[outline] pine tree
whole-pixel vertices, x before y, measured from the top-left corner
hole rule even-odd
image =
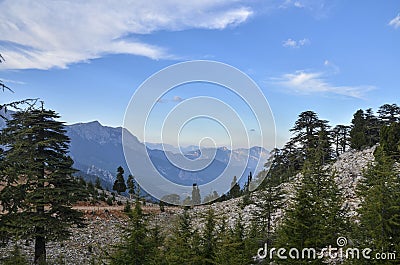
[[[366,110],[365,115],[366,127],[366,131],[367,145],[369,146],[373,146],[378,143],[379,143],[380,139],[380,135],[381,123],[377,117],[374,114],[371,108],[370,108]]]
[[[290,131],[294,133],[294,135],[291,139],[293,145],[300,149],[304,155],[303,157],[306,158],[311,155],[313,150],[317,147],[321,131],[328,131],[329,128],[328,121],[324,120],[320,120],[315,112],[311,111],[305,111],[300,114],[294,126]],[[331,154],[323,154],[326,156]]]
[[[125,181],[123,176],[124,172],[124,170],[120,165],[117,170],[117,174],[116,179],[113,185],[113,190],[117,191],[118,195],[119,194],[126,191],[127,187],[126,188]]]
[[[350,134],[350,142],[351,148],[358,150],[362,150],[364,148],[372,146],[379,142],[379,134],[381,126],[379,119],[375,117],[371,109],[367,109],[365,112],[360,109],[354,115],[352,120],[352,124]]]
[[[221,233],[221,238],[220,242],[216,251],[216,264],[223,265],[248,265],[251,261],[247,257],[245,249],[245,231],[244,227],[242,223],[242,216],[239,214],[238,218],[235,223],[234,227],[226,229],[226,223],[224,227],[225,232]]]
[[[379,115],[379,119],[383,125],[389,126],[393,123],[398,122],[400,122],[400,107],[395,104],[385,104],[381,106],[378,111],[377,111]]]
[[[259,235],[268,245],[272,245],[272,219],[277,210],[283,206],[283,201],[284,195],[280,185],[276,186],[267,180],[268,186],[258,192],[257,199],[255,204],[258,208],[254,215],[254,220],[260,225]]]
[[[325,169],[321,163],[321,154],[316,152],[314,157],[307,159],[304,166],[302,181],[297,190],[293,205],[287,211],[283,222],[277,231],[277,239],[276,246],[289,249],[293,247],[300,249],[309,247],[320,248],[330,245],[335,246],[337,237],[345,235],[345,220],[341,209],[342,201],[341,194],[334,180],[334,174]],[[279,260],[279,264],[301,264],[305,262],[304,260],[291,260]]]
[[[343,153],[347,150],[346,148],[350,145],[349,141],[349,137],[350,127],[348,126],[342,125],[338,125],[332,130],[334,145],[335,143],[335,149],[336,157],[337,157],[342,153]]]
[[[102,190],[103,189],[101,183],[100,178],[98,177],[96,177],[95,186],[96,189]]]
[[[167,239],[165,244],[166,248],[166,258],[167,264],[190,264],[192,265],[201,264],[200,237],[198,231],[194,229],[192,223],[192,219],[189,214],[187,209],[184,213],[178,216],[178,219],[173,230],[173,234]]]
[[[117,246],[115,252],[110,255],[110,259],[111,265],[138,265],[147,264],[152,258],[152,256],[155,252],[157,247],[154,244],[150,239],[148,234],[149,230],[146,218],[142,210],[140,201],[136,199],[134,210],[130,213],[128,213],[129,218],[129,224],[125,232],[125,237],[122,243]]]
[[[380,142],[380,146],[385,155],[388,156],[393,159],[398,160],[400,159],[400,124],[394,122],[387,126],[383,126],[380,133],[381,137]]]
[[[134,177],[130,174],[128,177],[127,182],[128,193],[129,193],[130,198],[131,200],[136,191],[136,187],[134,179]]]
[[[201,258],[203,262],[204,265],[211,265],[215,264],[215,252],[217,244],[216,220],[216,216],[214,210],[211,208],[209,208],[205,219],[205,225],[204,230],[202,234],[201,241],[202,249],[201,254]]]
[[[365,179],[359,184],[358,190],[358,194],[362,199],[361,206],[358,211],[359,215],[358,236],[359,246],[371,248],[376,252],[400,252],[400,180],[398,176],[398,171],[395,170],[394,161],[391,157],[386,154],[384,149],[380,145],[375,152],[375,165],[370,165],[364,175]],[[383,263],[371,260],[371,264],[395,264],[390,262]]]
[[[360,150],[368,146],[368,142],[366,137],[366,133],[367,129],[366,124],[364,111],[360,109],[354,115],[352,121],[352,125],[350,133],[350,136],[351,148],[358,150]]]
[[[17,112],[13,115],[13,119],[7,121],[7,127],[2,132],[2,144],[6,146],[6,150],[3,155],[1,163],[1,182],[6,185],[0,192],[0,199],[4,214],[0,216],[0,229],[5,234],[23,239],[35,239],[35,249],[34,260],[35,264],[42,263],[46,261],[46,243],[50,241],[63,240],[70,236],[69,227],[74,224],[83,225],[82,214],[71,208],[72,204],[82,198],[82,188],[72,175],[75,171],[72,167],[74,161],[67,155],[69,141],[63,123],[58,121],[59,116],[53,110],[45,110],[42,105],[42,109],[35,109],[22,112]]]
[[[235,175],[234,178],[232,182],[231,183],[231,188],[228,194],[228,198],[236,198],[240,196],[241,194],[241,190],[239,184],[237,182],[237,178]]]

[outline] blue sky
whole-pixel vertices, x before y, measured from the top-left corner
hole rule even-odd
[[[127,105],[136,88],[151,75],[167,66],[188,60],[214,60],[229,64],[245,72],[257,83],[268,100],[275,118],[277,133],[277,145],[281,146],[291,136],[288,132],[300,112],[314,109],[322,119],[330,120],[332,125],[349,123],[354,112],[360,108],[376,108],[385,103],[399,103],[400,89],[399,65],[400,53],[400,3],[396,1],[362,1],[264,0],[236,1],[218,0],[187,1],[169,0],[137,1],[86,1],[82,4],[77,1],[19,1],[5,0],[0,2],[0,51],[6,61],[0,65],[0,78],[16,93],[1,93],[0,103],[26,98],[38,97],[46,102],[46,106],[57,111],[68,124],[96,120],[108,126],[121,126]],[[196,95],[196,90],[179,88],[165,95],[164,103],[171,108],[183,100]],[[217,93],[216,97],[229,103],[230,93]]]

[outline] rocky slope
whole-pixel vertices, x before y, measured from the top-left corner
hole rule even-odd
[[[53,260],[61,259],[66,261],[66,264],[89,264],[92,258],[100,258],[107,252],[112,251],[111,246],[119,242],[123,234],[121,228],[127,225],[127,219],[107,209],[99,209],[94,206],[94,211],[86,210],[88,225],[86,228],[76,228],[72,229],[73,235],[70,240],[59,243],[52,243],[48,245],[48,254],[49,260]],[[346,207],[348,216],[355,216],[357,208],[360,202],[355,193],[356,186],[362,178],[362,172],[374,159],[373,154],[375,147],[358,152],[354,151],[349,151],[343,154],[333,163],[332,168],[337,171],[336,181],[343,192],[345,199],[344,207]],[[214,203],[208,206],[199,206],[189,211],[194,218],[194,223],[196,227],[201,229],[204,224],[203,220],[210,206],[219,218],[224,217],[228,220],[228,224],[233,226],[240,213],[246,228],[249,225],[257,208],[255,204],[251,204],[244,207],[240,207],[243,198],[238,198],[227,201]],[[153,205],[148,205],[146,210],[155,213],[153,221],[165,227],[165,231],[171,231],[172,220],[176,218],[177,214],[182,213],[182,209],[178,207],[167,208],[166,212],[160,213],[157,206]],[[283,184],[283,189],[287,191],[286,202],[287,204],[293,196],[294,184]],[[31,256],[33,251],[33,244],[22,244],[24,252]],[[6,248],[0,248],[0,256],[4,256],[12,250],[13,245],[9,244]],[[283,218],[283,210],[277,212],[273,219],[275,223]],[[258,192],[252,194],[252,200],[258,200]],[[293,181],[295,183],[301,176],[296,176]]]

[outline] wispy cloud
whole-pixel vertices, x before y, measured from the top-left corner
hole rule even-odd
[[[323,94],[334,94],[341,95],[354,98],[359,98],[361,99],[365,97],[365,93],[376,88],[373,86],[340,86],[332,84],[326,80],[326,74],[322,72],[309,72],[300,70],[302,71],[295,71],[297,72],[285,74],[280,77],[273,79],[275,84],[279,85],[281,87],[286,88],[293,92],[306,95],[318,93]]]
[[[309,39],[305,38],[300,40],[294,40],[290,38],[282,42],[283,47],[294,48],[298,48],[303,46],[306,45],[310,44],[310,43]]]
[[[6,83],[16,84],[21,85],[26,85],[26,83],[22,81],[7,79],[1,78],[0,76],[0,80]]]
[[[304,8],[305,6],[305,4],[300,1],[286,0],[279,6],[282,8],[295,7],[300,8]]]
[[[154,59],[172,58],[168,49],[142,41],[139,36],[162,30],[176,31],[193,28],[212,29],[222,29],[240,24],[246,21],[253,13],[252,9],[239,1],[219,0],[221,1],[203,0],[186,1],[174,0],[135,1],[128,0],[112,1],[89,0],[84,2],[71,0],[59,1],[36,0],[38,1],[23,0],[19,1],[6,0],[0,2],[0,9],[6,11],[0,13],[0,49],[8,63],[0,65],[1,68],[22,69],[30,68],[43,69],[48,69],[53,67],[66,68],[69,64],[101,57],[106,54],[130,54],[144,56]]]
[[[389,25],[394,27],[396,29],[400,27],[400,14],[399,14],[388,23]]]

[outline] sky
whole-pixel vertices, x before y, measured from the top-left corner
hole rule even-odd
[[[67,124],[97,120],[105,126],[123,126],[125,112],[132,96],[145,80],[165,67],[191,60],[212,60],[233,66],[249,76],[258,85],[268,102],[274,117],[276,129],[276,146],[281,147],[292,135],[288,132],[302,111],[313,110],[323,119],[329,120],[331,125],[350,123],[356,109],[377,108],[386,103],[400,103],[400,64],[400,2],[387,0],[383,3],[378,1],[312,0],[201,0],[95,1],[2,0],[0,4],[0,52],[5,60],[0,66],[0,79],[15,92],[0,92],[0,103],[27,98],[39,98],[45,101],[46,106],[58,112]],[[252,122],[251,111],[240,98],[223,87],[205,83],[179,86],[160,96],[154,107],[152,121],[160,123],[170,111],[186,100],[198,96],[214,97],[234,108],[245,122],[248,134],[258,133]],[[217,145],[227,145],[226,139],[230,135],[215,119],[197,119],[199,123],[189,122],[181,127],[183,145],[199,143],[206,135],[201,130],[211,132]],[[157,129],[155,125],[148,141],[156,141]],[[177,144],[177,140],[167,138],[167,142]]]

